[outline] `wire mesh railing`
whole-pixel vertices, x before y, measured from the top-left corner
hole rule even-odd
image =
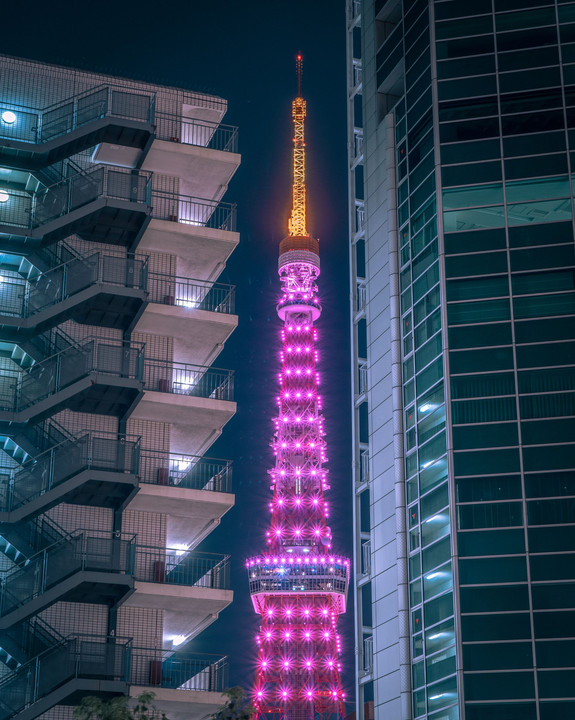
[[[130,682],[136,685],[146,687],[170,688],[191,691],[205,691],[221,693],[228,685],[229,669],[228,658],[215,655],[181,653],[159,649],[134,647],[131,652],[131,661]]]
[[[232,489],[232,465],[230,461],[144,449],[141,449],[139,459],[139,474],[141,482],[148,484],[164,485],[192,489],[229,493]]]
[[[140,380],[144,377],[143,346],[139,344],[130,344],[117,341],[88,338],[25,370],[13,373],[5,372],[0,378],[0,409],[16,412],[23,410],[56,393],[93,372],[105,375]]]
[[[158,273],[149,273],[149,300],[156,303],[229,314],[233,314],[235,307],[235,286],[227,284],[209,282],[181,277],[175,277]]]
[[[236,126],[225,125],[218,123],[172,115],[165,113],[156,113],[157,139],[197,146],[227,152],[238,153],[238,130]]]
[[[135,549],[135,557],[134,578],[139,581],[191,587],[201,587],[215,589],[229,589],[230,577],[229,556],[219,554],[137,545]]]
[[[136,172],[111,167],[98,167],[90,171],[67,178],[32,195],[24,191],[5,189],[0,192],[0,224],[31,230],[72,212],[101,198],[105,198],[128,201],[141,206],[149,206],[151,199],[151,174],[140,171]]]
[[[234,400],[234,371],[220,369],[177,362],[168,362],[145,358],[144,363],[144,381],[147,389],[166,393],[230,401]]]
[[[26,504],[57,487],[81,472],[88,469],[118,473],[138,474],[140,445],[139,438],[132,436],[120,436],[113,434],[87,432],[77,437],[65,440],[33,459],[25,463],[22,468],[0,479],[0,510],[11,511]]]
[[[78,531],[62,538],[57,542],[28,559],[26,565],[14,568],[3,577],[0,586],[0,618],[29,602],[72,575],[83,570],[102,571],[117,574],[132,575],[134,566],[134,539],[126,540],[121,537],[89,534]]]
[[[138,259],[112,256],[96,252],[86,257],[72,259],[27,281],[15,279],[6,280],[0,284],[0,315],[24,318],[29,317],[72,296],[89,287],[98,284],[146,290],[147,286],[147,277],[148,259]]]
[[[42,143],[70,133],[108,116],[151,124],[154,120],[155,95],[131,91],[120,86],[102,85],[81,93],[42,109],[25,107],[3,103],[0,107],[0,138],[30,143]]]
[[[70,680],[84,678],[92,680],[114,680],[128,682],[130,677],[131,640],[126,638],[78,634],[68,637],[23,665],[16,671],[0,680],[0,720],[9,720],[14,717],[21,711],[48,695],[54,690]]]
[[[152,200],[152,218],[199,227],[206,227],[230,231],[235,231],[237,210],[235,204],[206,200],[178,194],[159,191],[154,189],[151,194]]]

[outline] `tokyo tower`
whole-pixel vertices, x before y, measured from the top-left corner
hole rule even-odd
[[[341,641],[337,631],[338,616],[345,612],[350,569],[349,560],[334,553],[328,520],[329,514],[325,494],[329,488],[324,425],[319,392],[315,325],[321,314],[316,282],[320,272],[319,243],[306,230],[305,148],[304,133],[306,102],[301,96],[301,56],[297,56],[298,96],[292,103],[294,130],[293,168],[293,198],[288,236],[280,242],[278,269],[281,285],[277,312],[282,323],[281,371],[278,376],[279,391],[272,444],[276,463],[269,472],[273,494],[269,506],[271,518],[264,552],[247,561],[251,597],[255,611],[262,617],[258,636],[258,665],[254,690],[255,718],[263,720],[334,720],[344,716],[344,699],[340,676]]]

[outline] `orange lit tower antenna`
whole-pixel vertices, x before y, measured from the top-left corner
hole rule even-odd
[[[306,102],[301,96],[301,81],[303,65],[302,55],[297,55],[298,95],[292,102],[292,116],[294,127],[293,172],[293,196],[291,216],[289,220],[289,235],[293,237],[303,237],[308,236],[306,225],[306,198],[305,175],[305,154],[304,125],[306,114]]]

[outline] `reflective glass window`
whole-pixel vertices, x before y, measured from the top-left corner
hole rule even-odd
[[[496,423],[490,424],[486,423],[479,425],[466,425],[453,428],[453,439],[454,447],[459,450],[494,447],[502,447],[516,445],[518,444],[518,432],[517,423]]]
[[[463,613],[473,613],[522,610],[529,610],[529,592],[527,583],[518,585],[505,585],[474,587],[465,587],[460,589],[460,605]],[[484,669],[479,667],[473,669]]]
[[[531,635],[529,612],[525,613],[510,613],[495,615],[484,614],[462,616],[462,638],[464,642],[495,640],[493,641],[529,639]],[[475,561],[465,560],[464,562],[469,563]],[[509,561],[512,558],[504,558]]]
[[[458,531],[458,546],[459,556],[463,558],[489,554],[501,556],[507,555],[511,556],[525,551],[525,540],[523,528],[511,528],[509,529],[462,531]]]
[[[450,352],[450,369],[453,374],[457,374],[470,373],[484,371],[493,371],[509,369],[513,369],[513,353],[512,348],[506,348],[500,347],[487,350],[475,349],[470,351],[460,350]]]
[[[535,698],[534,672],[502,673],[474,673],[466,674],[464,678],[465,696],[467,700],[483,700],[490,699],[495,700],[525,698]]]
[[[448,321],[450,325],[477,323],[481,321],[485,322],[506,320],[510,319],[510,306],[508,298],[499,300],[491,300],[451,303],[448,306]],[[551,313],[540,313],[543,314],[553,314]]]
[[[507,527],[520,526],[523,522],[523,516],[522,505],[519,501],[510,503],[478,503],[471,505],[460,505],[458,508],[458,525],[461,530],[472,529]]]
[[[533,668],[533,656],[530,642],[507,642],[505,643],[465,645],[463,649],[464,667],[469,670],[523,669],[522,668]]]
[[[456,452],[454,456],[454,469],[457,475],[476,475],[482,472],[486,474],[506,472],[518,472],[520,467],[519,456],[519,451],[514,448],[512,449],[495,449],[476,451],[468,451]]]
[[[460,208],[487,205],[491,205],[503,202],[503,188],[501,183],[489,185],[480,185],[473,187],[468,187],[445,190],[443,192],[443,202],[444,210],[451,210]]]
[[[467,401],[452,401],[452,416],[454,425],[472,423],[487,423],[497,421],[504,421],[516,419],[516,404],[515,397],[500,397],[502,398],[479,399],[475,399]]]
[[[425,641],[426,653],[429,655],[439,651],[455,643],[454,626],[454,622],[452,618],[443,622],[426,631],[425,636]]]
[[[429,628],[430,626],[442,621],[453,615],[453,602],[452,593],[451,592],[425,603],[424,608],[426,628]]]

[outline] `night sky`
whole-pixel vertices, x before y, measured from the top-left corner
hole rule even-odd
[[[347,226],[345,35],[345,0],[196,0],[159,2],[54,0],[50,3],[4,2],[0,30],[2,53],[216,94],[229,100],[226,123],[239,126],[242,163],[223,200],[237,203],[241,241],[219,281],[236,284],[239,326],[214,365],[235,368],[238,412],[207,455],[233,459],[236,506],[199,549],[232,554],[232,582],[236,599],[215,624],[185,649],[230,655],[232,684],[251,685],[255,664],[255,635],[259,626],[249,598],[244,559],[264,549],[270,494],[267,471],[272,465],[271,439],[279,363],[279,322],[274,308],[280,285],[277,274],[278,242],[286,235],[291,199],[291,102],[296,93],[295,55],[301,52],[304,58],[302,94],[307,100],[308,231],[320,239],[322,272],[319,283],[324,312],[319,325],[319,370],[322,376],[331,486],[330,496],[335,550],[350,555],[352,517],[349,354],[349,299]],[[344,636],[344,686],[350,700],[353,694],[353,656],[352,613],[340,620]]]

